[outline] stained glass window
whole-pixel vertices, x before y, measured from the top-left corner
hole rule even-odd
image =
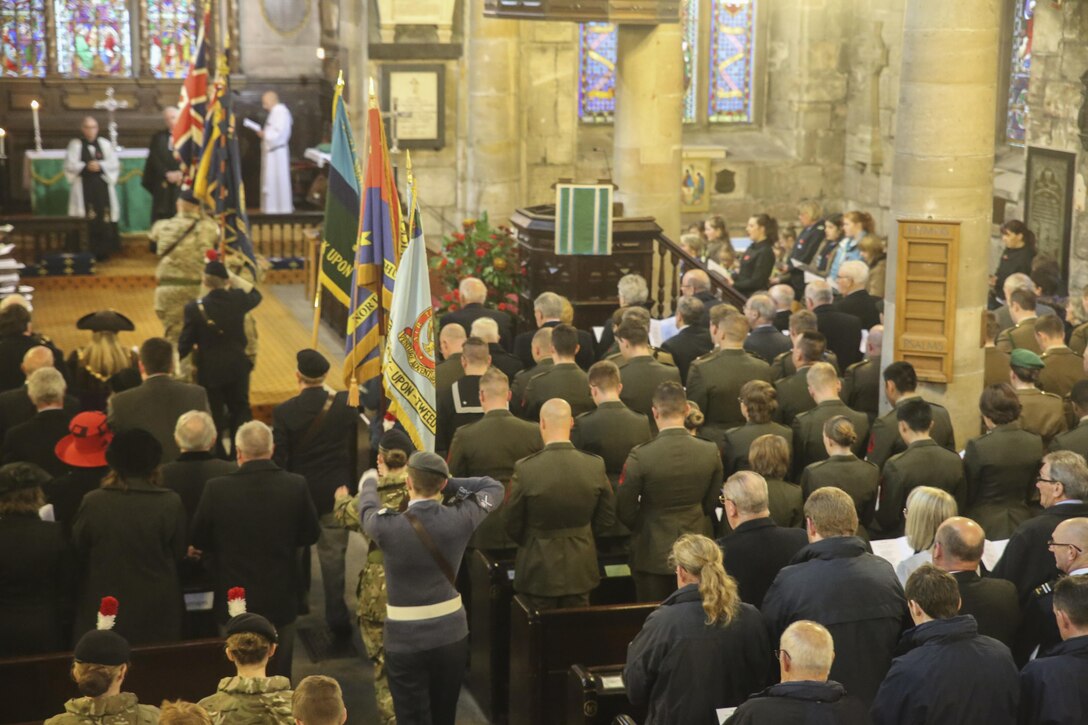
[[[697,93],[698,81],[697,76],[698,62],[697,64],[699,35],[699,0],[682,0],[681,7],[681,20],[684,94],[683,101],[683,123],[692,123],[696,121]]]
[[[579,63],[579,115],[582,121],[593,123],[604,123],[611,122],[615,108],[615,80],[617,53],[617,29],[615,24],[592,22],[580,24]]]
[[[0,7],[0,77],[44,77],[46,69],[46,25],[44,0],[5,0]]]
[[[146,0],[146,36],[149,44],[147,56],[151,75],[156,78],[184,78],[196,36],[197,27],[196,16],[198,11],[194,0]]]
[[[750,123],[753,117],[753,71],[755,56],[755,34],[756,0],[711,0],[711,28],[709,70],[709,93],[708,120],[712,123]]]
[[[1008,143],[1015,145],[1023,145],[1025,141],[1025,130],[1028,111],[1028,96],[1033,36],[1033,14],[1036,0],[1016,0],[1013,22],[1013,31],[1010,75],[1007,112],[1006,137]]]
[[[79,77],[102,76],[131,76],[132,72],[130,15],[125,0],[55,0],[58,72],[63,75]]]

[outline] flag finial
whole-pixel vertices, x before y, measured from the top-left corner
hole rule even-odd
[[[405,163],[406,167],[407,183],[412,185],[414,178],[412,168],[411,158],[410,154],[410,150],[406,150],[406,161]]]
[[[344,85],[343,71],[341,68],[338,73],[337,87],[342,88]]]
[[[369,80],[369,107],[373,109],[379,108],[377,98],[377,88],[376,81],[372,76]]]

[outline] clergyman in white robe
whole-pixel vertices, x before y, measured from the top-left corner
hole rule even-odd
[[[81,127],[82,137],[70,141],[66,151],[64,171],[70,186],[68,215],[87,219],[87,238],[89,249],[98,260],[103,260],[121,248],[117,223],[120,216],[116,188],[120,170],[120,163],[111,142],[98,136],[98,123],[92,116],[84,117]]]
[[[67,148],[64,169],[66,178],[71,188],[68,207],[68,216],[85,217],[86,213],[81,175],[87,164],[82,159],[83,139],[77,138],[70,141]],[[119,221],[119,206],[115,187],[120,174],[120,162],[109,140],[96,135],[87,140],[96,141],[103,157],[99,162],[102,174],[108,186],[110,209],[110,221]],[[94,129],[97,135],[97,123]]]
[[[292,117],[286,105],[280,103],[276,93],[268,90],[262,98],[262,105],[268,112],[268,117],[262,130],[261,203],[261,211],[268,214],[293,212],[293,204],[290,169],[290,150],[289,145],[292,129]]]

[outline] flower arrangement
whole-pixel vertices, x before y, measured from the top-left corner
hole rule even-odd
[[[445,288],[451,290],[436,300],[436,306],[443,312],[455,311],[461,308],[458,289],[459,281],[468,275],[480,278],[488,287],[488,305],[516,316],[518,311],[517,283],[520,268],[517,262],[516,239],[511,229],[502,226],[492,227],[485,211],[478,219],[467,219],[462,222],[462,231],[443,238],[443,253],[432,257],[430,265],[441,273]]]

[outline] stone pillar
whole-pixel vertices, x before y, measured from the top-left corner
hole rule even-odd
[[[467,216],[473,217],[480,212],[487,211],[493,223],[506,223],[514,209],[526,203],[523,192],[522,141],[519,131],[521,100],[519,96],[519,21],[488,18],[483,15],[484,0],[469,0],[471,7],[468,20],[467,53],[468,99],[466,120],[467,128],[467,178],[464,210]]]
[[[653,216],[669,238],[678,240],[680,232],[680,185],[682,138],[682,96],[683,92],[680,27],[678,23],[653,26],[620,25],[618,32],[616,106],[614,121],[614,181],[618,185],[617,200],[624,204],[626,216]]]
[[[346,93],[349,118],[355,136],[356,150],[361,163],[365,163],[368,101],[370,72],[368,54],[368,44],[363,39],[367,38],[367,9],[364,0],[344,0],[340,5],[338,23],[339,48],[336,53],[341,66],[345,71]]]
[[[994,109],[996,105],[999,14],[999,0],[908,0],[905,14],[900,88],[896,126],[892,205],[893,218],[961,221],[961,237],[958,259],[953,381],[947,385],[922,385],[925,396],[946,406],[951,414],[959,447],[979,432],[978,398],[982,390],[984,358],[980,343],[980,327],[987,294],[993,182],[994,140]],[[889,272],[885,316],[887,330],[882,361],[885,366],[893,361],[896,284],[894,269]],[[888,265],[896,265],[899,245],[892,228]]]

